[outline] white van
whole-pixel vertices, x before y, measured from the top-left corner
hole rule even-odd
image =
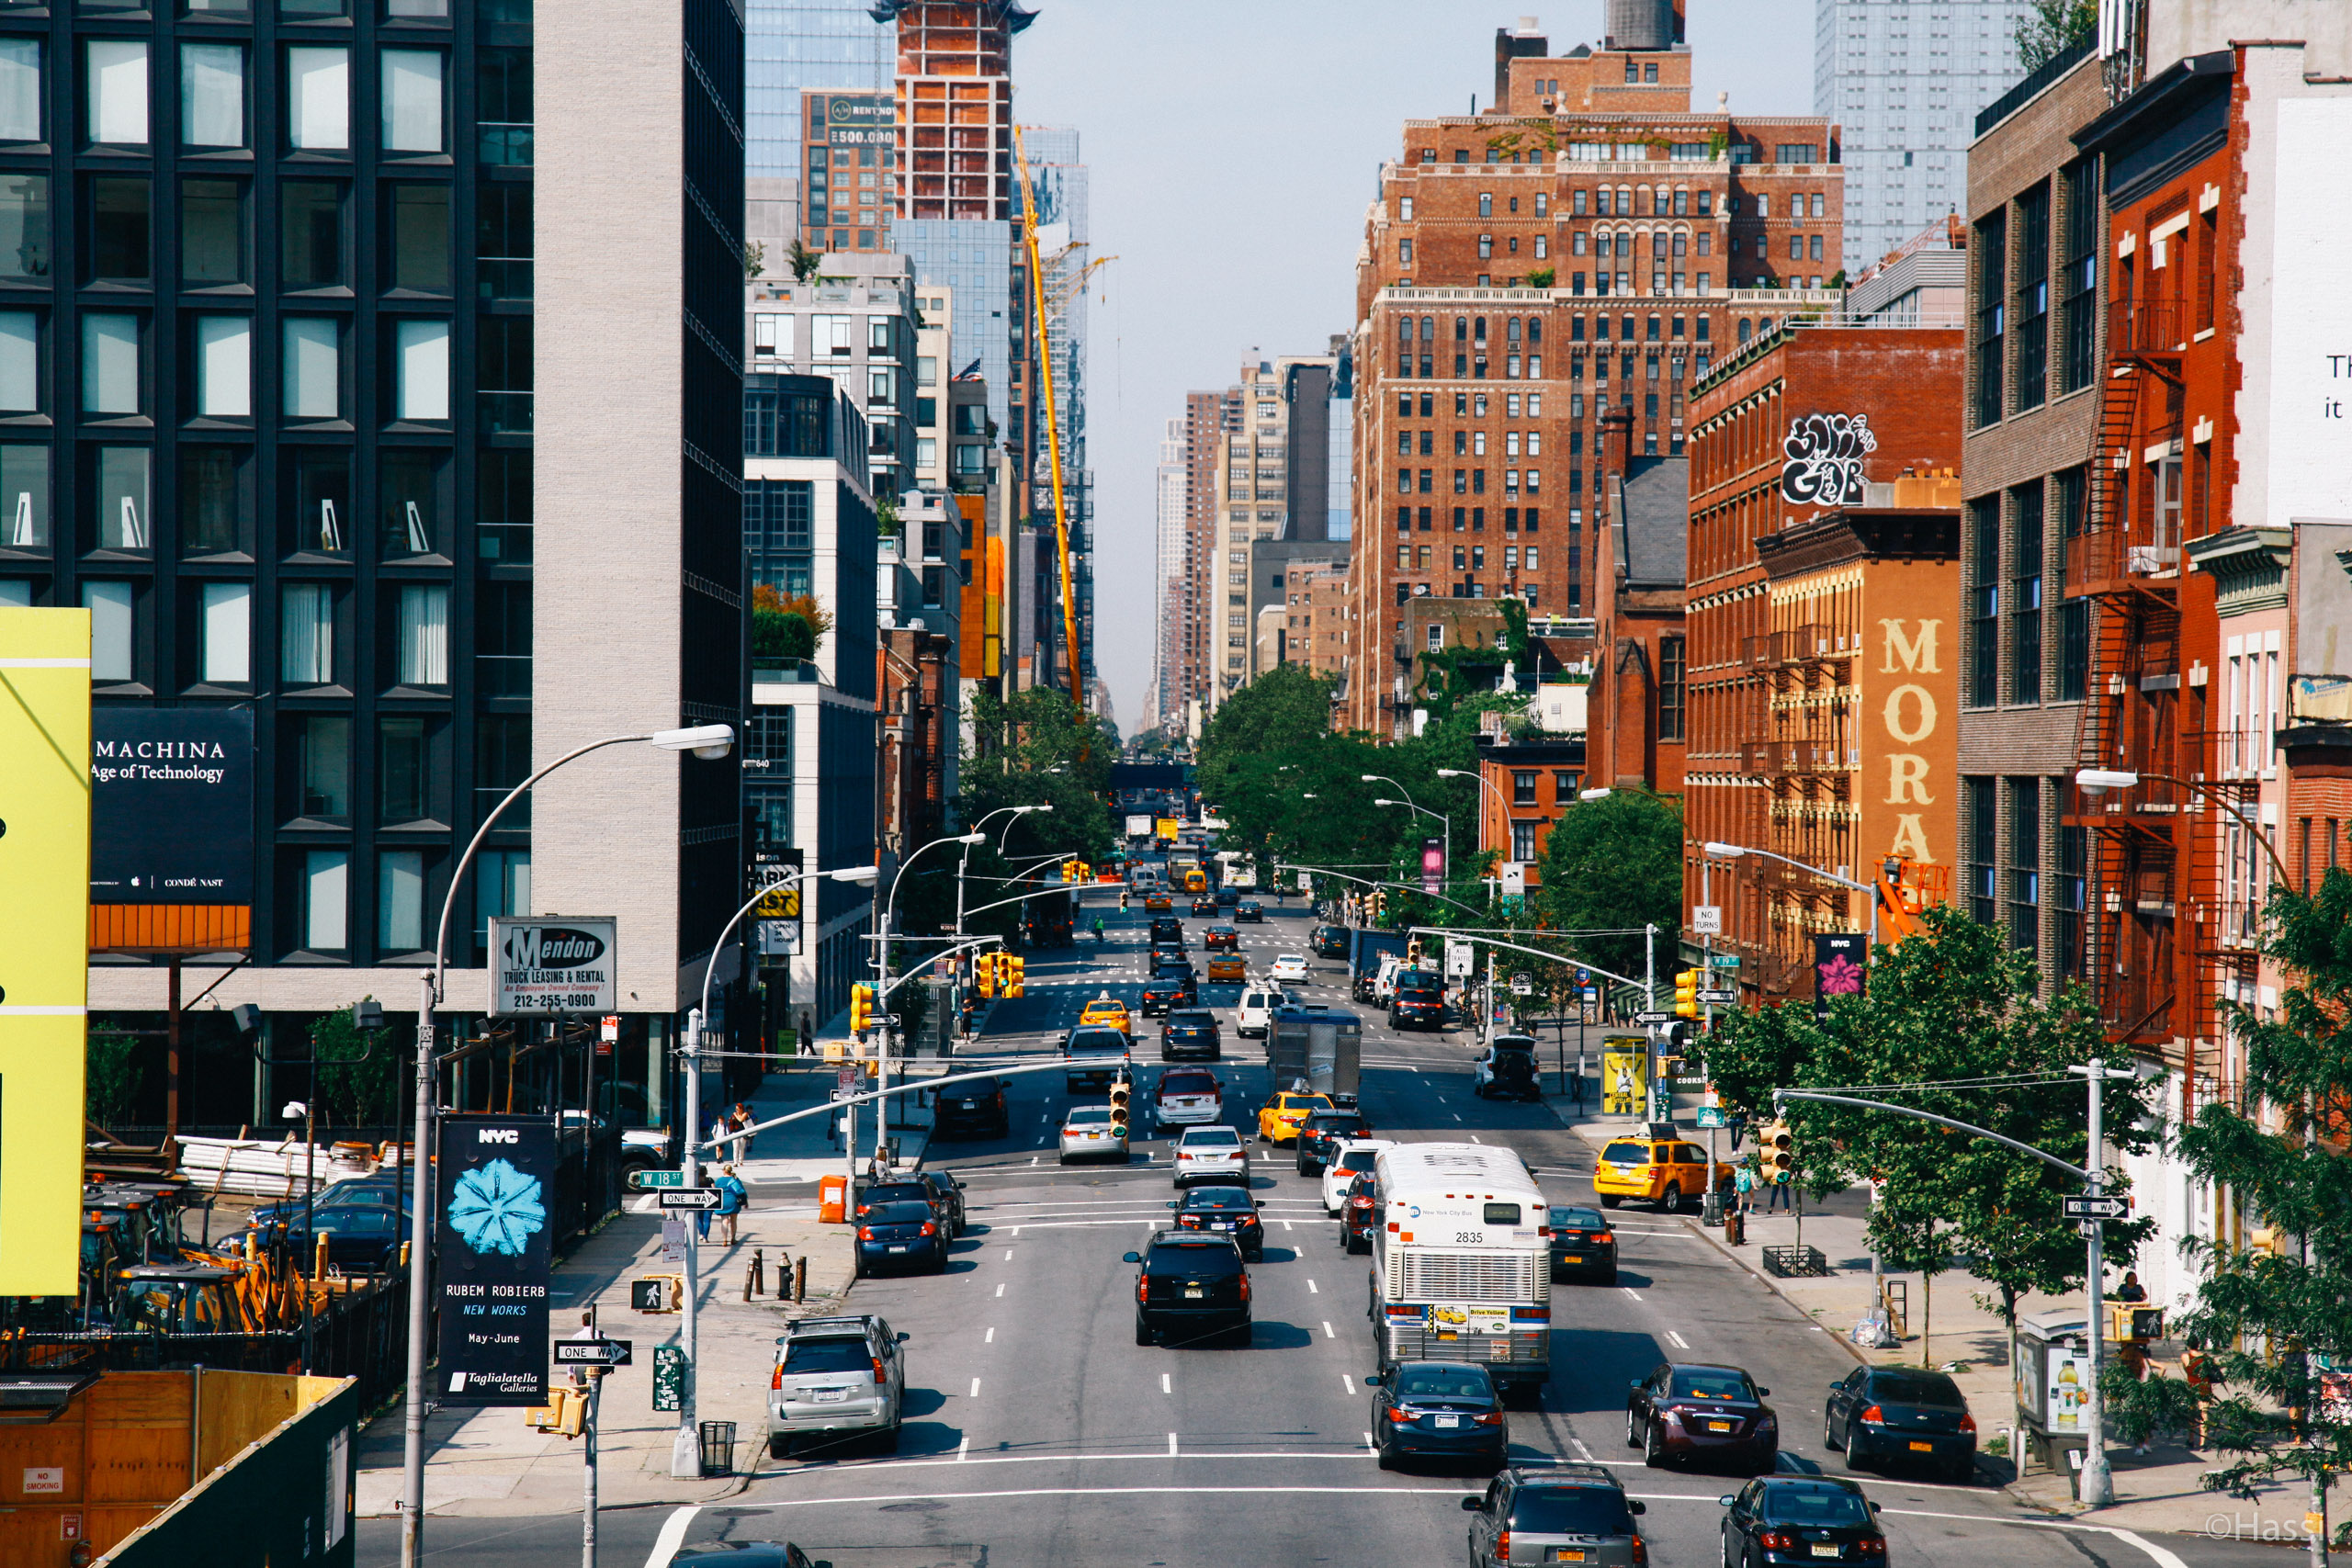
[[[1243,991],[1238,1010],[1237,1035],[1263,1037],[1267,1035],[1274,1010],[1288,1003],[1287,996],[1281,988],[1253,981]]]

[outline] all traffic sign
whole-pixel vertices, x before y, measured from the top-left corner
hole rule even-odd
[[[560,1364],[582,1363],[609,1366],[632,1365],[632,1341],[608,1339],[557,1341],[553,1347],[555,1361]]]
[[[2086,1195],[2062,1197],[2062,1210],[2064,1218],[2075,1220],[2122,1220],[2129,1216],[2131,1206],[2129,1197],[2119,1195]]]
[[[629,1173],[628,1184],[631,1190],[643,1190],[669,1188],[682,1188],[684,1184],[684,1172],[675,1169],[641,1169]]]
[[[1660,1011],[1650,1011],[1634,1014],[1634,1022],[1638,1025],[1646,1026],[1656,1024],[1667,1024],[1675,1021],[1678,1015],[1671,1012]]]
[[[680,1190],[663,1190],[657,1194],[657,1207],[662,1210],[697,1210],[717,1209],[721,1201],[721,1195],[715,1188],[698,1188]]]

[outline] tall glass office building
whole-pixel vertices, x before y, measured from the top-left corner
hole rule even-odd
[[[799,96],[803,89],[842,88],[891,93],[898,47],[895,24],[876,22],[865,0],[751,0],[746,8],[746,175],[751,177],[798,178],[802,140]]]

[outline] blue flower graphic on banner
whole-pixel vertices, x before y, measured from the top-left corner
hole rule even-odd
[[[475,1253],[518,1257],[525,1253],[531,1238],[546,1227],[548,1217],[539,1179],[525,1174],[505,1159],[493,1159],[477,1170],[469,1171],[458,1179],[449,1206],[447,1220],[462,1239]]]

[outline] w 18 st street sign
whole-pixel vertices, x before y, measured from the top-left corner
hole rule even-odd
[[[494,967],[492,1011],[494,1016],[597,1016],[616,1011],[615,917],[492,917],[490,925],[492,960]]]

